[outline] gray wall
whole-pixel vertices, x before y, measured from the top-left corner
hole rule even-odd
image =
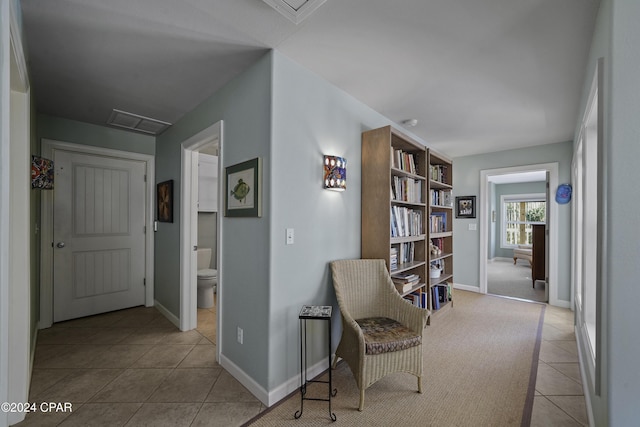
[[[609,122],[607,151],[608,155],[607,233],[608,237],[606,257],[607,273],[604,314],[608,319],[606,343],[608,347],[609,418],[611,426],[623,426],[637,424],[640,419],[640,371],[637,364],[640,357],[640,311],[637,307],[640,297],[638,282],[640,275],[640,230],[637,213],[640,208],[640,198],[631,195],[637,195],[639,170],[637,164],[640,157],[640,128],[638,118],[640,114],[639,82],[640,58],[638,47],[640,43],[640,3],[636,0],[614,0],[610,78]]]
[[[541,182],[537,182],[510,184],[501,184],[493,186],[491,206],[496,213],[496,222],[491,224],[493,235],[488,238],[495,245],[488,251],[489,259],[496,257],[501,257],[512,258],[514,249],[501,247],[502,238],[501,234],[502,228],[502,213],[501,196],[524,194],[544,194],[546,191],[546,181]]]
[[[570,182],[570,169],[572,157],[572,142],[564,142],[512,150],[453,158],[454,170],[454,196],[480,195],[480,172],[484,170],[554,162],[559,162],[559,183]],[[454,265],[454,275],[456,283],[479,288],[479,271],[480,265],[479,254],[480,236],[479,229],[488,224],[478,224],[478,231],[468,231],[468,224],[472,222],[477,223],[479,219],[454,219],[454,250],[456,261]],[[570,270],[570,214],[571,210],[570,204],[558,206],[559,247],[558,252],[558,298],[567,302],[571,301]],[[478,200],[478,207],[483,202]],[[551,188],[552,193],[556,190]]]
[[[190,137],[220,120],[224,120],[222,154],[223,168],[257,157],[262,157],[263,211],[262,218],[235,218],[219,217],[224,238],[221,249],[221,275],[218,280],[222,287],[221,299],[223,332],[218,338],[223,356],[229,359],[258,383],[266,388],[268,372],[269,273],[270,269],[271,172],[271,94],[272,62],[270,52],[238,76],[157,138],[156,153],[156,181],[160,182],[170,179],[174,179],[174,223],[161,223],[156,235],[155,284],[156,299],[175,315],[179,316],[180,286],[180,214],[179,207],[181,180],[181,143]],[[239,325],[244,331],[244,345],[236,343],[236,329]]]
[[[637,425],[640,415],[640,370],[637,365],[640,354],[640,311],[637,307],[640,296],[638,281],[640,274],[640,228],[637,223],[637,212],[640,207],[640,200],[632,195],[638,195],[637,183],[638,175],[637,160],[640,156],[640,129],[637,122],[640,112],[640,100],[638,96],[638,82],[640,31],[637,20],[640,15],[640,3],[636,0],[602,0],[598,16],[583,88],[580,112],[584,111],[598,58],[604,58],[604,118],[605,206],[606,218],[601,219],[605,224],[602,294],[597,303],[600,314],[599,342],[602,347],[601,362],[601,391],[597,395],[592,385],[594,379],[588,374],[586,380],[596,425],[621,426]],[[579,340],[578,344],[585,355],[589,345]]]
[[[298,329],[297,316],[302,304],[330,304],[338,311],[329,271],[329,262],[333,260],[360,257],[360,187],[361,133],[366,130],[392,124],[389,120],[342,91],[277,52],[274,56],[274,81],[272,159],[272,205],[270,254],[271,266],[270,308],[269,343],[269,387],[273,388],[298,374]],[[335,192],[322,189],[322,154],[340,155],[347,159],[347,188],[345,192]],[[327,356],[325,332],[321,329],[314,334],[317,340],[310,354],[309,365]],[[295,228],[295,245],[285,245],[285,228]],[[339,314],[334,316],[334,349],[340,336]]]

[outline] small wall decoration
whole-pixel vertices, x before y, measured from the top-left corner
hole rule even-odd
[[[157,220],[160,222],[173,222],[173,180],[169,180],[157,184]]]
[[[459,196],[455,198],[456,202],[456,218],[476,218],[476,196]]]
[[[225,197],[225,216],[230,217],[261,217],[261,158],[256,158],[226,168]]]
[[[52,160],[47,159],[37,156],[32,156],[31,172],[32,188],[47,189],[53,189],[54,171],[54,165]]]

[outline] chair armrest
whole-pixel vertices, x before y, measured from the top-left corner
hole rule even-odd
[[[363,332],[357,322],[347,313],[341,311],[343,329],[342,333],[341,342],[343,352],[348,353],[341,356],[345,359],[355,361],[355,359],[362,360],[365,353],[365,341]]]
[[[431,313],[428,309],[419,308],[403,298],[394,288],[390,296],[389,301],[390,317],[408,327],[417,333],[421,334]],[[393,287],[392,282],[391,285]]]

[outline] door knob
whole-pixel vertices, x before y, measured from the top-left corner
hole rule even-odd
[[[64,242],[60,242],[55,245],[59,248],[63,248],[65,247],[65,243]]]

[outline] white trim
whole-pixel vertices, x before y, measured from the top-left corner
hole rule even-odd
[[[11,143],[10,132],[10,79],[11,61],[7,36],[10,41],[10,6],[8,1],[0,1],[0,41],[3,45],[0,51],[0,157],[0,403],[8,401],[9,391],[8,377],[9,369],[9,350],[10,346],[9,331],[9,301],[10,281],[9,277],[10,251],[9,239],[4,236],[9,236],[10,224],[10,184],[10,147]],[[0,426],[8,425],[8,414],[0,410]]]
[[[181,211],[180,238],[180,329],[184,331],[197,328],[197,277],[190,266],[197,265],[196,253],[192,248],[198,244],[193,241],[193,234],[197,227],[197,173],[193,173],[197,165],[197,159],[195,155],[199,149],[216,141],[218,142],[218,176],[222,176],[221,171],[223,160],[223,122],[219,121],[214,124],[183,141],[181,145],[181,196],[180,207]],[[216,359],[220,360],[222,349],[222,306],[224,287],[224,271],[221,264],[221,250],[223,238],[222,230],[223,212],[221,205],[223,197],[218,197],[218,210],[217,233],[219,247],[217,251],[217,268],[218,272],[217,293],[218,306],[216,310],[217,321],[216,346],[217,350]],[[222,179],[218,179],[219,195],[222,195]]]
[[[20,27],[16,8],[11,7],[10,20],[10,36],[12,52],[14,58],[20,86],[18,90],[24,93],[28,92],[30,87],[29,82],[28,71],[25,59]],[[16,90],[16,87],[11,89]]]
[[[270,407],[300,388],[301,380],[301,375],[297,374],[278,386],[269,392],[267,391],[229,359],[222,354],[219,360],[220,365],[226,370],[235,378],[266,406]],[[314,378],[327,370],[332,359],[326,357],[307,369],[307,378]]]
[[[478,287],[474,286],[467,285],[461,284],[456,284],[454,283],[453,285],[454,289],[462,290],[467,291],[478,293],[480,292],[480,289]]]
[[[243,385],[252,394],[266,406],[270,406],[269,401],[269,393],[246,373],[223,354],[220,354],[219,359],[219,363],[223,368]]]
[[[580,373],[582,380],[583,393],[585,400],[585,404],[589,422],[589,426],[595,426],[595,423],[593,415],[593,408],[591,398],[591,393],[589,387],[589,382],[584,379],[589,378],[586,374],[585,366],[594,367],[591,371],[592,379],[595,374],[595,364],[585,364],[585,357],[582,351],[582,347],[580,342],[578,340],[577,350],[579,361],[579,365]],[[576,325],[574,331],[575,336],[578,337],[580,329],[578,325]]]
[[[154,302],[154,307],[162,314],[173,324],[177,327],[175,328],[180,328],[180,319],[176,316],[163,305],[156,300]]]
[[[479,250],[480,256],[479,261],[480,273],[479,288],[481,293],[487,293],[487,270],[486,265],[488,257],[488,226],[490,219],[490,184],[489,177],[520,172],[544,170],[549,171],[549,183],[550,189],[556,189],[559,183],[559,166],[557,162],[552,163],[536,164],[484,170],[480,170],[480,208],[478,214],[480,230]],[[569,307],[569,301],[562,301],[558,299],[558,225],[558,203],[549,202],[547,209],[547,220],[549,232],[549,252],[548,256],[549,264],[549,303],[554,306]]]
[[[145,297],[145,305],[149,307],[154,305],[154,235],[153,231],[155,198],[155,157],[152,155],[84,145],[47,139],[42,138],[42,156],[46,158],[52,158],[54,149],[86,154],[104,156],[129,160],[143,161],[146,165],[145,204],[145,223],[146,227],[145,242],[145,276],[146,280]],[[53,323],[53,251],[52,247],[53,237],[53,194],[45,191],[42,198],[41,217],[41,262],[40,307],[40,328],[49,328]]]
[[[0,330],[0,346],[7,349],[6,353],[0,353],[0,379],[4,381],[0,387],[1,401],[16,402],[26,402],[28,398],[31,370],[30,362],[35,348],[31,341],[31,274],[30,261],[31,257],[30,220],[30,123],[31,115],[29,82],[17,12],[12,1],[9,7],[8,29],[6,19],[0,27],[7,30],[1,38],[5,44],[2,66],[3,84],[2,89],[3,117],[0,126],[2,130],[2,157],[7,163],[3,165],[2,184],[0,191],[3,195],[1,204],[7,203],[6,210],[0,213],[3,245],[0,249],[0,297],[7,302],[0,309],[0,323],[7,325]],[[0,417],[0,424],[16,424],[24,419],[26,413],[9,413]]]

